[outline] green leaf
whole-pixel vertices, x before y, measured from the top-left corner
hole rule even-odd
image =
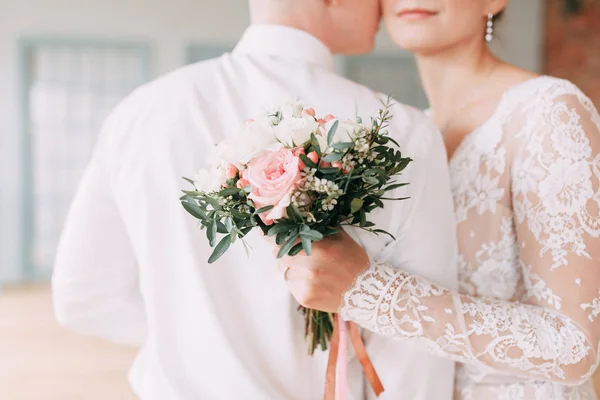
[[[184,200],[183,202],[182,200],[182,205],[187,212],[196,218],[202,220],[206,220],[207,218],[206,214],[204,212],[201,208],[194,200]]]
[[[340,173],[340,171],[338,168],[328,167],[321,167],[323,168],[319,168],[319,172],[324,173],[322,174],[328,175],[333,174]]]
[[[321,149],[318,141],[314,133],[312,133],[311,136],[311,145],[316,153],[320,156],[322,155],[322,149]]]
[[[276,244],[279,246],[281,246],[285,241],[288,235],[287,236],[287,232],[281,232],[277,234],[276,239]]]
[[[252,215],[253,214],[243,213],[236,209],[232,209],[231,211],[231,215],[236,218],[239,219],[246,219]]]
[[[290,218],[298,222],[303,222],[304,220],[299,210],[295,205],[291,204],[287,207],[287,213]]]
[[[383,191],[389,191],[409,185],[409,183],[401,183],[399,184],[395,184],[388,186],[384,188],[383,187]]]
[[[268,236],[273,236],[282,232],[288,232],[293,229],[296,225],[297,224],[290,221],[289,223],[281,222],[276,224],[271,227],[268,232]]]
[[[300,235],[296,234],[290,237],[281,247],[278,253],[277,257],[278,259],[288,254],[294,245],[299,236]]]
[[[302,243],[301,243],[304,250],[307,255],[310,256],[312,252],[312,241],[304,237],[302,237]]]
[[[303,249],[303,245],[304,244],[300,243],[295,244],[289,252],[290,257],[291,256],[295,256],[300,253]]]
[[[215,246],[217,230],[217,221],[213,220],[209,222],[207,229],[207,238],[209,241],[210,246],[213,247]]]
[[[336,143],[332,145],[331,144],[331,148],[338,150],[345,150],[353,147],[354,145],[353,143],[349,142],[339,142],[341,143]]]
[[[365,210],[361,208],[360,211],[360,225],[361,227],[365,227],[367,222]]]
[[[184,177],[181,178],[193,185],[195,185],[195,182],[191,179]]]
[[[222,190],[218,193],[223,197],[226,197],[235,195],[239,194],[240,190],[240,189],[235,187],[231,187]]]
[[[364,203],[364,201],[363,200],[359,198],[356,198],[351,201],[351,213],[355,213],[361,209]]]
[[[342,159],[344,155],[343,153],[332,153],[322,158],[324,162],[330,162],[330,163],[338,161]]]
[[[315,230],[306,230],[308,231],[304,231],[300,232],[300,236],[304,239],[305,238],[310,240],[314,242],[322,240],[324,236],[319,232]]]
[[[208,261],[209,264],[211,264],[218,260],[223,254],[227,251],[231,244],[231,237],[232,236],[228,235],[223,238],[215,248]]]
[[[337,120],[336,120],[331,127],[328,133],[327,141],[328,145],[329,146],[331,146],[333,144],[333,140],[337,131],[339,125],[339,121]]]
[[[231,217],[226,217],[225,220],[224,225],[228,233],[229,233],[232,231],[233,227],[233,221]]]
[[[275,207],[272,205],[268,205],[270,206],[263,207],[253,213],[256,215],[258,215],[269,211],[273,209]]]
[[[372,231],[377,234],[384,234],[390,236],[395,242],[396,238],[393,235],[386,231],[381,229],[376,229]]]
[[[229,232],[229,231],[226,226],[226,225],[219,221],[217,221],[217,232],[221,234],[228,234]]]
[[[306,155],[302,154],[300,154],[299,157],[305,165],[311,168],[317,168],[317,165],[309,159]]]
[[[238,236],[237,232],[234,228],[234,230],[231,230],[229,234],[232,245],[236,240]]]

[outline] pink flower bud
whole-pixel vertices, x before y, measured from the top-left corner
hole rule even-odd
[[[326,121],[323,119],[318,119],[317,121],[319,125],[325,125],[327,121]]]
[[[326,122],[328,122],[335,119],[335,117],[333,115],[329,114],[327,115],[322,119]]]
[[[230,163],[227,167],[226,170],[226,178],[229,179],[233,179],[236,177],[238,172],[238,168],[234,165]]]
[[[317,153],[313,151],[309,153],[308,153],[307,157],[314,163],[317,164],[319,160],[319,157]]]
[[[302,147],[297,147],[292,150],[293,155],[297,157],[299,157],[300,154],[305,154],[305,149]]]
[[[242,178],[238,180],[236,186],[241,189],[242,189],[249,185],[251,183],[247,180]]]
[[[303,115],[308,115],[314,117],[315,117],[316,113],[314,109],[311,108],[303,110]]]
[[[342,165],[341,161],[336,161],[331,164],[331,166],[335,168],[342,169]]]
[[[321,161],[321,167],[326,168],[328,168],[332,166],[332,164],[328,162],[323,161],[322,163]]]

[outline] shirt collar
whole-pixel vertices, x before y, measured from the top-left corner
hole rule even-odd
[[[252,25],[245,32],[242,38],[234,50],[233,54],[260,54],[283,58],[294,59],[308,63],[320,65],[332,71],[334,70],[334,59],[331,52],[324,43],[312,35],[304,31],[291,27],[279,25]]]

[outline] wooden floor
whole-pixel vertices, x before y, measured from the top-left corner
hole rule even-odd
[[[135,349],[110,344],[100,340],[70,333],[63,330],[56,324],[52,312],[50,290],[44,286],[13,289],[4,289],[0,294],[0,400],[136,400],[127,383],[126,374],[135,354]],[[600,371],[596,377],[597,389],[600,389]]]
[[[61,329],[53,318],[50,291],[46,286],[15,289],[4,288],[0,294],[0,400],[132,400],[136,399],[129,388],[126,375],[135,354],[135,349],[114,345],[93,338],[72,334]]]

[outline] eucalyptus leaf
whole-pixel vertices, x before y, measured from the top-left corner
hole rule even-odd
[[[240,190],[239,188],[235,187],[231,187],[222,190],[218,193],[222,196],[225,197],[236,195],[239,194]]]
[[[303,218],[299,210],[295,205],[291,204],[287,207],[287,213],[290,218],[298,222],[303,222]]]
[[[211,255],[208,261],[209,264],[211,264],[218,260],[229,248],[231,244],[231,236],[227,235],[220,241]]]
[[[351,213],[353,213],[353,214],[359,211],[362,207],[364,203],[364,201],[363,200],[359,198],[356,198],[351,201]]]
[[[316,164],[312,161],[304,154],[300,154],[299,157],[302,162],[307,166],[311,168],[317,168],[317,164]]]
[[[312,241],[304,237],[302,237],[302,243],[301,243],[304,250],[307,255],[310,256],[312,252]]]
[[[303,244],[301,243],[296,243],[289,252],[289,256],[295,256],[300,253],[303,249]]]
[[[263,207],[253,213],[256,215],[258,215],[269,211],[273,209],[275,207],[272,205],[267,206]]]
[[[214,247],[216,242],[217,226],[217,221],[213,220],[209,222],[207,229],[207,238],[211,247]]]
[[[300,235],[296,234],[288,238],[284,244],[281,247],[278,253],[277,258],[279,259],[288,254],[294,245],[299,236]]]
[[[344,154],[335,152],[337,153],[332,153],[323,157],[323,161],[331,163],[334,162],[341,160],[343,158]]]
[[[314,241],[318,241],[322,240],[324,236],[319,232],[315,230],[306,230],[308,231],[304,231],[300,232],[300,236],[304,239],[305,238],[310,240],[314,242]]]
[[[328,146],[332,146],[335,135],[339,126],[339,122],[340,121],[336,120],[331,127],[328,133],[327,140]]]
[[[330,147],[337,150],[344,150],[352,148],[354,145],[353,143],[349,142],[340,142],[338,143],[332,144]]]
[[[197,205],[195,201],[191,200],[184,200],[183,202],[182,200],[182,205],[187,212],[193,216],[198,219],[204,220],[208,218],[207,217],[203,210]]]

